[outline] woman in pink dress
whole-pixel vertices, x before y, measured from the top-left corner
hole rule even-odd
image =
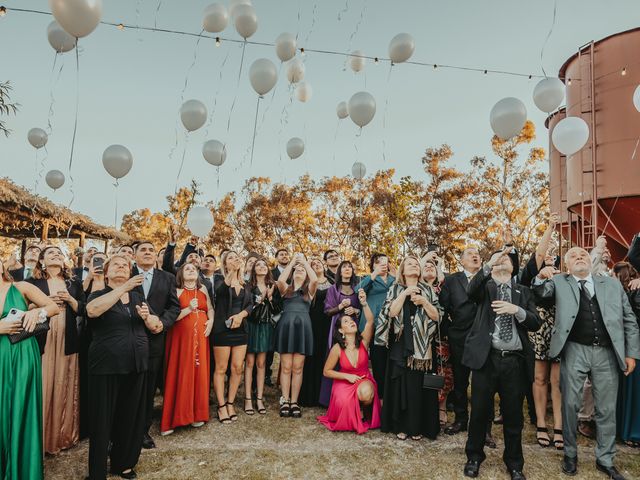
[[[365,291],[361,289],[358,294],[367,322],[363,332],[359,334],[358,325],[351,316],[343,315],[336,320],[333,330],[334,334],[335,344],[330,351],[323,372],[324,376],[333,380],[329,407],[326,415],[318,417],[318,421],[333,431],[355,431],[359,434],[363,434],[371,428],[380,428],[380,402],[378,396],[376,383],[368,367],[369,361],[368,346],[373,335],[373,314],[367,304]],[[339,361],[340,371],[334,370]]]

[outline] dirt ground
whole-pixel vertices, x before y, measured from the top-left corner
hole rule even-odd
[[[215,406],[211,407],[211,421],[199,429],[191,428],[177,429],[173,435],[160,437],[157,421],[152,432],[157,444],[157,449],[143,451],[136,470],[140,479],[176,480],[181,479],[291,479],[362,478],[399,479],[403,478],[426,479],[463,479],[465,433],[452,436],[442,434],[436,441],[399,441],[392,435],[374,431],[359,436],[353,433],[333,433],[317,423],[315,417],[325,412],[320,409],[303,409],[303,419],[282,419],[278,417],[276,389],[267,388],[267,415],[249,417],[241,411],[241,391],[235,404],[240,420],[230,425],[221,425],[215,417]],[[535,442],[535,428],[527,423],[524,439],[525,473],[530,480],[563,478],[560,468],[562,453],[549,448],[541,449]],[[88,440],[75,447],[45,461],[45,478],[53,480],[83,479],[87,473]],[[509,479],[501,459],[503,446],[501,426],[496,425],[493,430],[499,447],[495,450],[486,449],[489,458],[481,465],[480,479]],[[581,437],[580,442],[578,479],[605,479],[604,475],[596,471],[593,442]],[[640,479],[640,451],[619,444],[616,465],[630,479]]]

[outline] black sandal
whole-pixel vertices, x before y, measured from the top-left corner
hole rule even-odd
[[[291,412],[290,403],[288,402],[283,402],[281,406],[279,411],[280,417],[285,417],[283,418],[289,417],[291,416]]]
[[[560,451],[564,449],[564,442],[563,438],[558,440],[554,439],[553,442],[555,449]],[[563,430],[559,429],[554,429],[553,432],[554,432],[554,436],[558,435],[562,436],[563,434]]]
[[[252,407],[252,399],[250,398],[245,398],[245,406],[244,410],[245,414],[249,415],[250,416],[254,415],[255,413],[254,409]],[[246,407],[246,403],[248,400],[251,404],[251,408],[247,409]]]
[[[301,410],[298,404],[296,403],[291,403],[290,405],[291,413],[291,417],[296,418],[301,418],[302,415]]]
[[[536,440],[540,447],[545,448],[549,447],[551,443],[551,440],[549,439],[548,432],[546,427],[537,427],[536,430]],[[537,434],[542,433],[543,433],[547,436],[545,437],[541,437]]]
[[[256,407],[258,401],[263,402],[263,408],[258,408],[257,410],[260,415],[265,415],[267,412],[266,408],[264,407],[264,403],[263,398],[259,397],[256,397]]]
[[[222,419],[220,417],[220,410],[224,408],[226,412],[226,408],[227,404],[226,403],[221,406],[219,406],[217,407],[218,413],[218,418],[219,422],[226,425],[231,423],[231,421],[230,417],[229,417]]]
[[[229,419],[233,422],[235,422],[238,420],[238,416],[236,413],[229,415]],[[235,409],[234,402],[227,402],[227,406],[230,406],[234,408],[235,411]]]

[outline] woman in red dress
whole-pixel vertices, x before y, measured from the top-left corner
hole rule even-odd
[[[363,332],[359,334],[358,325],[351,316],[343,315],[337,319],[334,328],[334,338],[335,344],[330,351],[326,361],[323,374],[333,380],[329,407],[326,415],[318,417],[318,421],[333,431],[355,431],[359,434],[365,433],[369,428],[380,428],[380,402],[378,396],[376,383],[368,367],[369,361],[368,346],[373,335],[373,314],[367,304],[365,291],[360,289],[358,295],[367,322]],[[334,370],[339,361],[340,371]]]
[[[175,427],[190,425],[200,428],[209,418],[209,335],[213,326],[213,307],[205,287],[200,283],[198,271],[193,264],[184,264],[176,274],[177,295],[180,301],[181,311],[174,325],[167,333],[165,355],[165,385],[162,418],[160,427],[161,435],[170,435]]]

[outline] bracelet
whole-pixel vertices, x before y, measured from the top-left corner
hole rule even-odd
[[[47,313],[45,309],[43,308],[41,309],[40,309],[38,317],[38,323],[44,323],[47,319]]]
[[[361,303],[361,306],[364,307],[368,306],[368,303]]]

